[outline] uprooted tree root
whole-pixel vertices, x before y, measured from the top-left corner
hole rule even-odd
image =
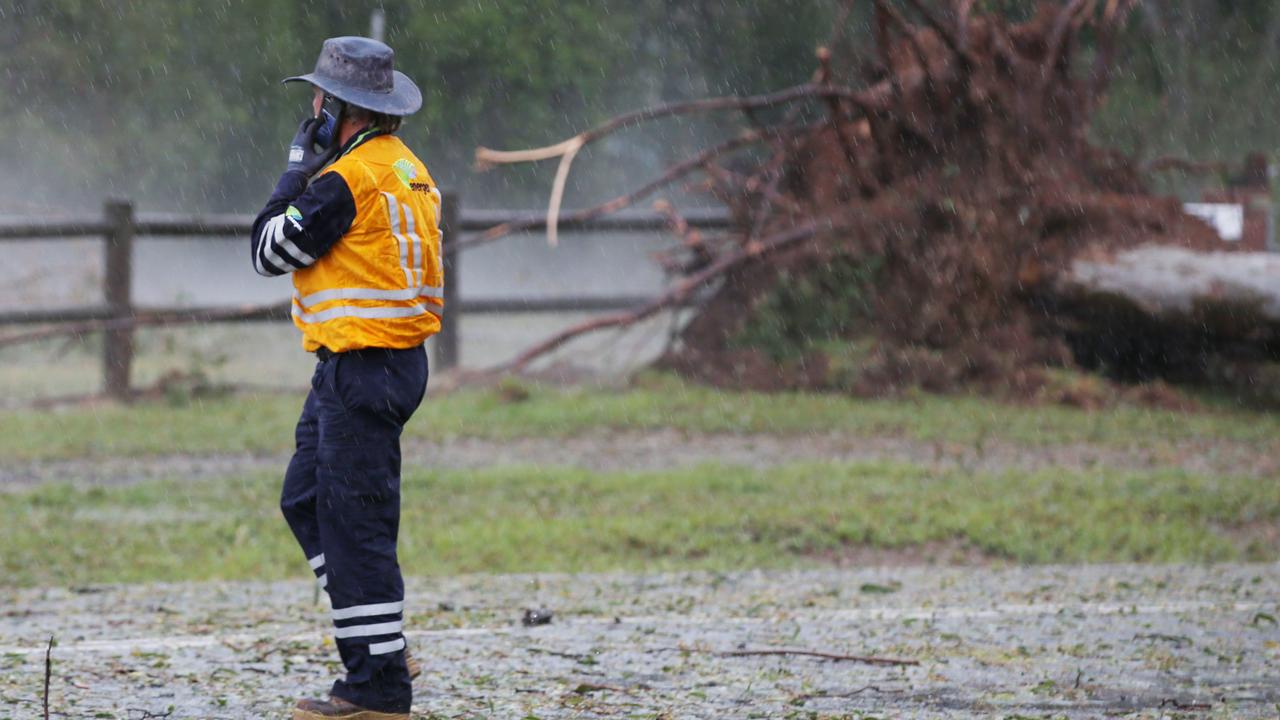
[[[973,13],[973,0],[952,0],[943,9],[918,0],[875,0],[876,57],[852,57],[839,64],[827,48],[818,49],[819,68],[811,81],[770,95],[710,99],[664,106],[622,116],[555,146],[511,153],[477,150],[480,165],[560,158],[547,221],[552,242],[569,165],[582,147],[622,128],[673,115],[730,110],[744,111],[752,129],[677,165],[639,190],[573,215],[585,219],[618,210],[696,172],[733,213],[735,231],[713,237],[688,228],[671,206],[664,206],[683,242],[659,259],[674,281],[663,296],[643,307],[574,326],[522,354],[503,369],[517,370],[584,332],[629,325],[706,291],[710,293],[660,363],[714,384],[763,388],[840,388],[873,395],[912,385],[940,391],[961,387],[1006,388],[1029,393],[1046,384],[1045,368],[1106,365],[1112,369],[1167,354],[1147,348],[1125,355],[1106,339],[1130,330],[1131,316],[1060,294],[1058,281],[1076,259],[1100,258],[1147,242],[1207,251],[1218,243],[1211,228],[1185,215],[1178,201],[1151,196],[1130,160],[1089,143],[1088,123],[1105,95],[1115,54],[1116,35],[1139,0],[1043,0],[1032,18],[1018,23],[994,13]],[[1093,37],[1093,61],[1082,71],[1079,42],[1086,29]],[[502,226],[468,242],[488,242],[519,227]],[[839,50],[849,2],[830,46]],[[860,76],[859,88],[842,81],[845,71]],[[1129,367],[1139,377],[1150,368]]]

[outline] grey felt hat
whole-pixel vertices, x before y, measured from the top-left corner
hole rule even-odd
[[[325,39],[313,73],[286,78],[283,82],[300,81],[308,82],[329,94],[352,105],[388,115],[403,116],[416,112],[422,105],[421,91],[405,74],[393,69],[394,51],[386,44],[369,38],[349,36]]]

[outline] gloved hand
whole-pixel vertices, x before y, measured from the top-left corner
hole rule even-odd
[[[288,159],[287,171],[301,171],[308,177],[313,176],[323,168],[329,161],[333,159],[339,150],[338,143],[334,142],[330,147],[316,151],[315,146],[315,134],[322,124],[322,119],[310,117],[303,120],[290,145]]]

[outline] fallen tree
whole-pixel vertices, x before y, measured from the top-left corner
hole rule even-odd
[[[1188,374],[1212,355],[1258,359],[1276,358],[1280,344],[1280,268],[1274,260],[1224,253],[1213,229],[1184,213],[1177,200],[1151,196],[1137,166],[1122,155],[1093,145],[1088,138],[1089,121],[1104,99],[1116,57],[1117,35],[1139,0],[1045,0],[1022,22],[974,9],[973,1],[873,0],[876,56],[836,58],[827,47],[818,50],[818,70],[810,81],[770,95],[708,99],[658,107],[621,116],[553,146],[515,152],[476,151],[480,166],[559,159],[547,219],[552,244],[570,165],[583,146],[638,123],[689,113],[740,111],[752,129],[694,157],[638,190],[574,215],[585,218],[623,208],[696,172],[734,215],[735,231],[714,237],[689,229],[672,206],[664,206],[682,242],[658,259],[674,279],[670,290],[648,306],[573,327],[520,355],[506,369],[519,369],[582,333],[635,323],[707,289],[709,297],[683,329],[661,364],[713,383],[767,388],[836,387],[874,394],[912,385],[940,390],[968,386],[1032,389],[1042,384],[1046,367],[1093,366],[1127,377]],[[490,241],[518,227],[500,227],[471,242]],[[849,2],[830,45],[839,50]],[[1090,58],[1080,51],[1086,32],[1092,40]]]

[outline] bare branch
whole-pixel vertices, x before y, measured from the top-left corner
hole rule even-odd
[[[659,200],[654,203],[653,207],[655,211],[664,216],[667,220],[669,228],[672,232],[680,237],[684,246],[690,249],[699,249],[703,247],[702,233],[690,225],[682,213],[671,203],[665,200]]]
[[[1115,61],[1116,37],[1127,24],[1129,17],[1142,0],[1109,0],[1104,12],[1098,43],[1098,50],[1090,80],[1090,88],[1091,110],[1095,109],[1109,86]]]
[[[558,246],[558,220],[569,170],[573,160],[584,143],[580,142],[570,145],[561,158],[553,184],[547,215],[547,234],[548,244],[553,247]]]
[[[952,33],[935,13],[921,0],[908,0],[909,4],[923,17],[925,21],[939,36],[942,40],[961,62],[967,67],[972,65],[972,59],[957,37]]]
[[[874,110],[875,98],[846,87],[813,83],[806,83],[770,94],[751,96],[728,96],[675,103],[643,109],[615,117],[600,125],[554,145],[517,151],[500,151],[483,147],[477,148],[475,155],[477,169],[484,170],[498,164],[510,164],[536,161],[560,157],[573,152],[618,130],[666,117],[726,110],[741,110],[782,105],[802,99],[830,95],[840,97],[868,110]]]
[[[1048,39],[1046,53],[1041,65],[1037,97],[1042,96],[1048,88],[1053,74],[1061,61],[1069,31],[1076,25],[1080,17],[1087,17],[1095,5],[1096,0],[1071,0],[1059,13]]]
[[[834,49],[838,49],[839,44],[843,41],[849,18],[856,0],[845,0],[837,14],[834,25],[832,34],[829,38],[826,47]]]
[[[530,348],[508,363],[495,368],[490,372],[518,372],[534,360],[562,346],[576,337],[603,329],[629,326],[646,319],[666,308],[687,300],[693,292],[730,270],[751,259],[780,250],[812,236],[821,229],[819,223],[812,222],[782,232],[729,254],[698,272],[684,279],[657,298],[635,309],[589,320],[564,330]],[[824,222],[822,227],[833,227]]]
[[[683,244],[664,253],[658,253],[653,256],[668,271],[687,274],[710,263],[713,257],[700,231],[690,226],[688,222],[675,206],[663,199],[654,203],[654,209],[667,218],[670,230],[681,238]],[[692,259],[680,262],[677,253],[682,250],[692,254]]]
[[[896,25],[901,35],[906,38],[919,64],[927,86],[931,94],[936,86],[932,77],[927,55],[917,36],[913,27],[896,9],[885,0],[875,0],[876,7],[882,11],[882,19],[889,21]],[[897,74],[892,66],[887,43],[887,28],[884,32],[884,40],[886,44],[883,50],[886,60],[886,66],[894,83],[895,97],[901,99],[901,88],[897,81]]]
[[[877,109],[878,96],[827,83],[810,82],[771,94],[745,97],[731,96],[676,103],[643,109],[615,117],[596,127],[554,145],[516,151],[498,151],[482,147],[476,149],[475,156],[477,169],[484,170],[496,165],[532,162],[559,157],[560,162],[554,182],[546,218],[548,242],[554,246],[557,240],[558,218],[569,170],[573,159],[581,148],[618,130],[665,117],[730,109],[746,110],[784,104],[810,97],[837,97],[847,100],[869,114]]]
[[[967,52],[968,48],[969,17],[971,13],[975,0],[956,0],[955,14],[956,18],[956,37],[958,46]]]
[[[852,173],[856,176],[863,187],[874,187],[874,183],[871,183],[868,174],[859,161],[853,142],[848,136],[847,129],[844,122],[844,111],[840,99],[828,95],[825,99],[828,107],[831,126],[840,144],[846,162]],[[831,79],[831,51],[825,47],[820,47],[816,53],[820,64],[820,83],[829,84]],[[773,187],[777,184],[775,179]]]
[[[770,161],[765,170],[766,176],[770,178],[762,190],[763,200],[756,209],[755,214],[747,240],[758,236],[771,216],[776,199],[780,198],[777,188],[785,174],[782,166],[790,154],[786,148],[782,148]]]
[[[768,140],[771,134],[783,134],[807,131],[808,127],[795,130],[773,128],[766,131],[749,131],[700,153],[695,156],[670,167],[664,174],[634,191],[616,197],[592,207],[572,213],[564,217],[566,221],[577,222],[590,220],[613,213],[631,206],[656,191],[704,167],[716,158],[748,146]],[[459,249],[467,249],[489,243],[510,234],[541,226],[546,220],[539,218],[531,218],[523,221],[504,223],[491,228],[480,235],[468,238],[458,243]]]

